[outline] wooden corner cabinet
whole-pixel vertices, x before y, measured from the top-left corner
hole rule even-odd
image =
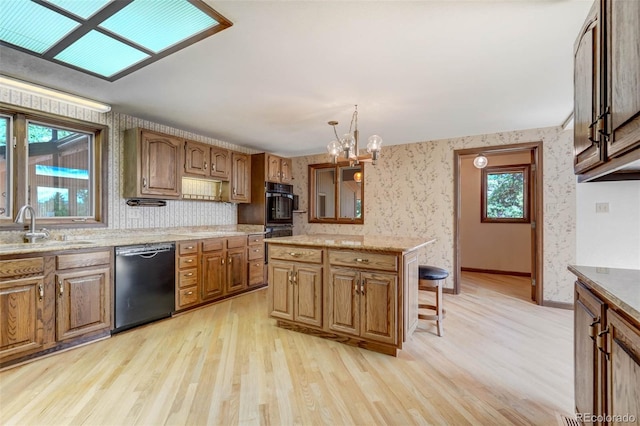
[[[640,36],[640,2],[624,0],[596,0],[579,34],[574,47],[574,170],[580,181],[640,179],[640,52],[637,47]]]
[[[111,289],[112,285],[111,268],[113,263],[111,250],[73,250],[68,252],[28,255],[0,261],[0,367],[88,341],[109,336],[112,325]]]
[[[576,414],[580,420],[585,424],[607,425],[612,424],[638,424],[640,420],[640,324],[630,316],[612,299],[608,299],[580,279],[575,283],[574,346],[575,363],[574,368]]]
[[[178,199],[181,194],[181,180],[183,164],[183,141],[175,137],[139,128],[125,130],[124,151],[124,171],[123,198],[155,198]]]

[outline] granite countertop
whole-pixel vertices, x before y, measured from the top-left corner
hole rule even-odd
[[[287,244],[346,249],[344,248],[383,251],[407,252],[435,242],[435,239],[422,238],[398,236],[372,236],[332,234],[309,234],[303,235],[271,238],[264,240],[270,244]]]
[[[129,245],[168,242],[175,242],[198,239],[219,238],[264,233],[264,231],[240,230],[224,230],[170,229],[165,232],[156,229],[145,232],[144,230],[127,230],[111,231],[74,235],[66,239],[61,239],[57,236],[47,240],[41,240],[34,243],[0,243],[0,256],[77,249],[83,249]]]
[[[579,277],[579,279],[616,305],[618,306],[630,316],[640,323],[640,270],[632,269],[622,269],[571,265],[567,268],[573,273]]]

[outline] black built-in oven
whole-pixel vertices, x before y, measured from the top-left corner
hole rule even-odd
[[[265,194],[266,196],[265,205],[266,213],[265,211],[266,225],[267,227],[277,225],[293,225],[293,210],[294,198],[292,185],[282,184],[267,182]]]

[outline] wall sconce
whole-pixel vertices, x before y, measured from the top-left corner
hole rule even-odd
[[[110,105],[84,98],[34,84],[0,75],[0,88],[4,88],[10,90],[18,90],[33,95],[42,97],[54,101],[58,101],[68,103],[80,107],[89,109],[97,112],[104,113],[108,112],[112,109]]]

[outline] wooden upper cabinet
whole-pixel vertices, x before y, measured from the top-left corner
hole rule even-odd
[[[125,176],[123,197],[128,198],[179,198],[181,191],[181,180],[183,164],[183,141],[171,136],[137,128],[125,130],[125,145],[124,166]]]
[[[230,183],[231,187],[229,198],[230,202],[245,203],[249,203],[251,199],[251,159],[249,155],[236,152],[231,152],[231,179]]]
[[[186,175],[193,175],[201,177],[211,177],[226,181],[230,179],[230,159],[229,150],[194,141],[185,141],[185,157],[184,170]]]
[[[291,184],[292,178],[291,172],[292,166],[292,159],[284,158],[271,154],[266,154],[266,173],[265,180],[271,182]]]
[[[607,153],[609,157],[616,157],[626,152],[640,147],[640,51],[638,47],[640,43],[640,1],[607,0],[605,4],[605,11],[607,23],[607,31],[605,39],[607,55],[607,77],[606,81],[608,94],[605,110],[608,122],[607,131],[608,136]]]
[[[595,124],[599,109],[600,95],[600,67],[599,63],[600,27],[599,7],[596,1],[593,6],[575,44],[574,51],[574,173],[580,173],[600,164],[603,160],[599,142],[600,138],[599,129]]]
[[[231,172],[231,161],[230,154],[229,150],[224,149],[216,147],[211,147],[210,154],[210,176],[218,178],[222,180],[229,180]]]
[[[185,163],[184,169],[185,173],[202,176],[208,175],[208,165],[210,154],[210,148],[208,145],[191,141],[185,141]]]

